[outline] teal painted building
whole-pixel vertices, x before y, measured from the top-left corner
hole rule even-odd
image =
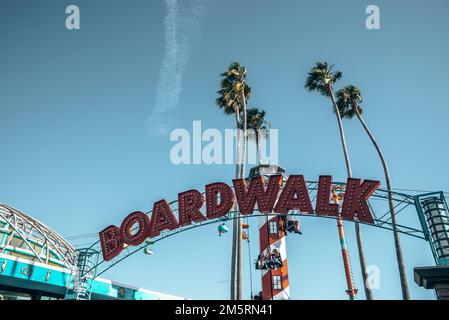
[[[70,299],[75,297],[74,288],[77,270],[76,266],[77,252],[72,245],[58,234],[40,222],[10,206],[0,204],[0,299],[34,300],[49,299]],[[94,300],[108,300],[112,299],[125,300],[178,300],[183,298],[118,283],[98,277],[93,280],[89,279],[89,285],[91,294],[90,298]]]

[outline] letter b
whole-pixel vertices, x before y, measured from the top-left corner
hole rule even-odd
[[[99,236],[103,255],[104,261],[108,261],[119,255],[123,248],[123,243],[120,236],[120,229],[113,225],[111,225],[99,233]]]

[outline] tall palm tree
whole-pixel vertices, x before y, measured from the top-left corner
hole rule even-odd
[[[252,129],[251,135],[247,137],[254,140],[256,144],[257,148],[257,156],[259,165],[263,164],[262,163],[260,143],[260,138],[265,138],[269,135],[266,130],[267,129],[265,117],[266,112],[257,108],[253,108],[248,110],[248,129]],[[272,282],[272,270],[269,270],[271,286],[273,285]],[[266,222],[267,226],[269,221],[269,216],[266,214]],[[250,247],[248,242],[248,250],[250,253]]]
[[[218,92],[219,96],[216,100],[218,107],[222,108],[227,115],[234,114],[235,116],[237,133],[236,134],[236,169],[235,178],[244,177],[245,173],[246,151],[246,138],[243,139],[243,146],[240,145],[240,132],[239,128],[243,127],[244,138],[246,135],[247,120],[246,113],[246,102],[251,93],[251,89],[246,83],[246,69],[237,62],[233,62],[225,72],[221,74],[222,79],[220,89]],[[233,219],[233,234],[231,260],[231,293],[230,295],[232,300],[240,300],[242,296],[242,243],[240,235],[242,229],[240,219]],[[242,159],[240,162],[240,149],[242,149]],[[243,114],[243,124],[241,124]]]
[[[262,164],[261,153],[260,142],[260,138],[263,138],[267,136],[267,130],[266,132],[267,127],[266,125],[267,123],[265,119],[266,112],[257,108],[252,108],[248,110],[247,118],[248,116],[248,129],[252,129],[252,135],[247,138],[253,138],[256,144],[257,148],[257,156],[259,164]]]
[[[362,116],[363,111],[360,105],[363,101],[360,88],[351,85],[346,87],[345,87],[337,92],[337,103],[340,114],[341,113],[342,117],[351,119],[356,116],[370,139],[376,150],[381,161],[383,167],[388,193],[389,206],[393,230],[396,253],[397,260],[400,277],[403,300],[409,300],[410,298],[405,268],[400,241],[399,234],[397,230],[395,206],[393,202],[391,178],[387,164],[381,148],[368,127]]]
[[[326,62],[317,62],[308,74],[305,85],[305,88],[311,91],[316,91],[326,97],[330,98],[336,115],[339,129],[340,137],[344,155],[348,177],[352,177],[352,172],[341,118],[334,94],[333,85],[342,78],[342,72],[333,70],[333,65],[330,65]],[[343,260],[345,264],[345,269],[348,288],[347,292],[348,292],[350,299],[355,299],[357,291],[353,286],[352,275],[349,260],[349,255],[345,258],[344,232],[342,220],[338,216],[337,222],[343,253]],[[367,280],[366,265],[359,223],[356,220],[355,224],[355,228],[358,250],[366,297],[370,301],[372,298],[372,293],[367,284]]]

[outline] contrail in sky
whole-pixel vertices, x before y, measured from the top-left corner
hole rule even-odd
[[[165,54],[160,72],[156,96],[156,103],[151,115],[146,121],[152,133],[158,135],[166,135],[168,132],[168,127],[170,119],[168,113],[178,106],[180,96],[182,88],[183,77],[190,54],[191,50],[189,40],[199,30],[199,20],[205,11],[207,0],[165,0],[165,4],[167,9],[167,14],[164,22],[165,30]]]

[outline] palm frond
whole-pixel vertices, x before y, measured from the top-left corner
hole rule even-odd
[[[338,71],[333,71],[334,66],[327,63],[328,62],[317,62],[308,73],[305,84],[305,88],[310,91],[316,91],[325,96],[330,96],[329,89],[334,83],[342,78],[342,72]]]
[[[264,110],[260,110],[257,108],[252,108],[247,111],[247,121],[248,129],[251,129],[258,132],[260,138],[261,137],[266,137],[268,136],[267,127],[267,122],[265,118],[266,113]],[[255,134],[254,136],[250,136],[251,139],[255,139]]]
[[[361,91],[357,86],[349,85],[339,90],[336,95],[337,99],[337,104],[341,117],[351,118],[356,115],[356,109],[360,113],[364,112],[360,106],[363,101],[362,94],[361,96]]]
[[[237,62],[232,62],[226,71],[221,74],[222,79],[220,83],[220,90],[216,93],[220,96],[216,99],[216,103],[219,108],[223,108],[226,114],[230,114],[235,113],[236,107],[235,109],[237,103],[241,110],[242,109],[243,101],[242,93],[244,92],[245,99],[248,100],[251,94],[251,88],[246,82],[246,78],[247,72],[246,68],[242,66]]]

